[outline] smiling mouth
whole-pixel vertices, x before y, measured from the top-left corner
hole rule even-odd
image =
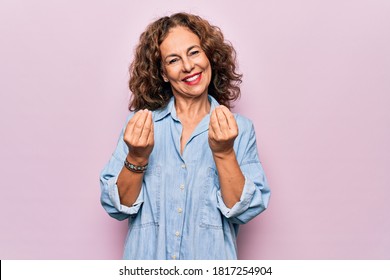
[[[185,82],[185,83],[190,85],[195,84],[201,79],[202,73],[200,72],[201,73],[197,73],[193,75],[185,77],[182,81]]]

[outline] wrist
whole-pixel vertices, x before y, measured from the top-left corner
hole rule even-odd
[[[130,153],[129,153],[126,158],[127,161],[135,165],[140,166],[144,166],[148,164],[148,158],[143,157],[139,157],[135,156]]]
[[[219,152],[212,152],[215,161],[216,160],[230,160],[235,159],[236,155],[235,156],[235,152],[233,148],[232,148],[227,151]]]
[[[130,171],[136,173],[142,173],[146,172],[148,165],[149,164],[141,165],[137,165],[130,162],[129,162],[127,158],[126,158],[124,162],[124,166]]]

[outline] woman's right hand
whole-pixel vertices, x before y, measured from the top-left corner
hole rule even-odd
[[[124,134],[124,140],[130,150],[127,157],[128,161],[136,165],[146,165],[154,146],[154,129],[152,117],[152,112],[146,109],[144,110],[140,110],[136,113],[134,115],[127,125]]]

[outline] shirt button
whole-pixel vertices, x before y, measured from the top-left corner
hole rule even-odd
[[[184,184],[181,184],[180,187],[181,190],[184,190]]]
[[[175,234],[177,238],[178,236],[179,238],[180,234],[177,230]]]
[[[187,165],[183,164],[180,166],[184,169],[187,167],[185,166]]]
[[[183,211],[183,209],[182,208],[178,208],[178,213],[182,213]]]

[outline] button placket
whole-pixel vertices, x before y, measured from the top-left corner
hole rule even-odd
[[[175,244],[173,248],[175,248],[172,253],[172,259],[174,260],[179,259],[179,255],[176,253],[180,251],[180,248],[182,233],[181,231],[183,226],[183,217],[182,213],[184,213],[184,209],[183,205],[185,205],[185,186],[184,184],[186,180],[187,176],[187,167],[186,165],[183,161],[180,167],[180,178],[182,183],[180,183],[179,188],[181,190],[176,190],[179,192],[176,197],[178,199],[174,202],[178,204],[176,204],[177,217],[175,220],[174,227],[176,227],[174,233],[173,231],[172,237],[175,239],[174,244]]]

